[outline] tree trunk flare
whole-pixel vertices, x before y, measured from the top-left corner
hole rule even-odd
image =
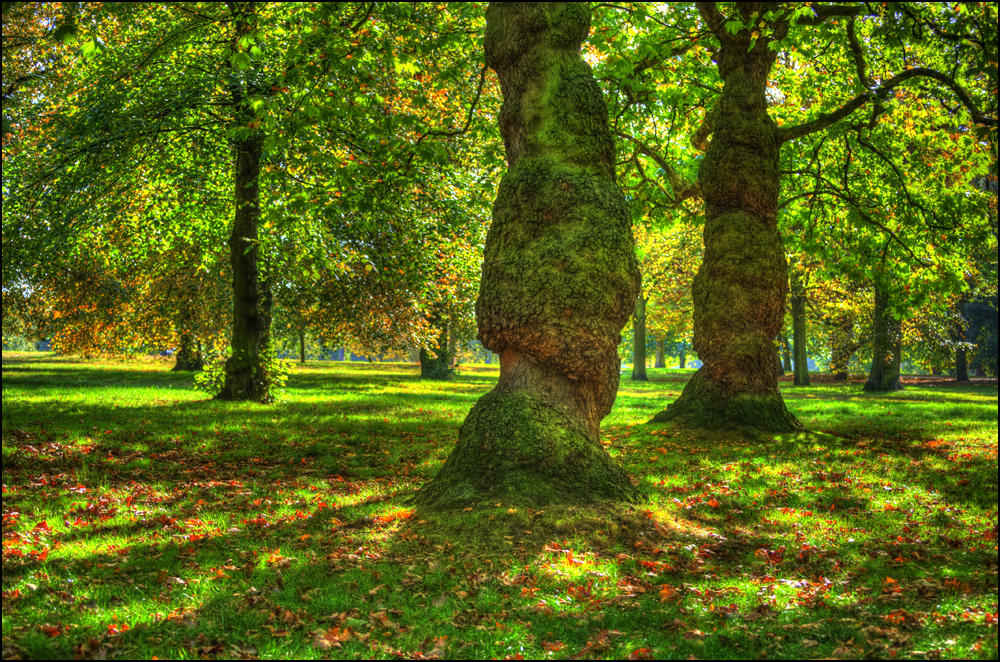
[[[662,369],[666,368],[665,361],[665,342],[661,337],[657,342],[655,365],[654,367],[658,369]]]
[[[267,393],[262,369],[261,352],[268,333],[269,312],[264,310],[264,294],[261,287],[258,260],[258,224],[260,215],[259,188],[262,154],[262,139],[255,136],[236,143],[236,207],[234,223],[229,243],[234,295],[234,314],[232,340],[232,353],[225,366],[226,380],[218,399],[260,401]]]
[[[629,500],[637,494],[629,478],[600,445],[599,426],[614,404],[621,373],[617,349],[641,287],[626,201],[615,180],[615,152],[602,93],[579,49],[590,30],[590,10],[586,3],[491,3],[486,14],[486,63],[498,74],[504,99],[499,118],[509,168],[500,183],[484,251],[483,271],[476,308],[480,342],[500,355],[501,373],[496,388],[478,401],[460,429],[458,443],[438,475],[413,500],[422,507],[449,508],[476,502],[537,504],[590,502],[601,499]]]
[[[769,74],[776,56],[762,39],[751,48],[751,31],[743,30],[734,35],[720,29],[721,48],[716,55],[724,92],[705,120],[715,133],[699,168],[699,178],[705,201],[704,257],[692,287],[694,310],[694,348],[703,364],[689,382],[681,396],[650,422],[675,421],[686,427],[725,429],[753,428],[771,432],[789,432],[804,429],[786,407],[778,388],[774,340],[783,324],[788,283],[785,252],[777,224],[779,185],[779,143],[777,123],[768,115],[766,96]]]
[[[788,373],[792,372],[792,366],[791,349],[789,341],[786,334],[784,332],[780,335],[783,365],[783,372]]]
[[[807,337],[807,327],[806,304],[807,300],[805,296],[798,295],[791,297],[791,304],[793,324],[794,377],[794,386],[810,386],[810,378],[808,362]]]
[[[646,302],[645,298],[641,294],[636,300],[635,312],[633,316],[633,362],[632,381],[648,381],[646,370]]]
[[[887,392],[904,390],[900,377],[901,369],[902,339],[902,322],[896,319],[890,308],[890,304],[888,286],[876,282],[873,339],[873,357],[869,377],[863,389],[866,392]]]

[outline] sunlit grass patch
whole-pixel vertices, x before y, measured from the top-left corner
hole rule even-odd
[[[918,387],[889,397],[861,395],[855,387],[820,385],[803,390],[783,386],[787,404],[814,432],[798,435],[722,434],[644,425],[680,393],[684,376],[651,374],[655,381],[638,385],[623,379],[618,402],[603,426],[603,441],[643,489],[644,502],[630,505],[563,506],[535,512],[501,503],[449,513],[420,513],[406,503],[443,463],[474,400],[494,386],[496,368],[475,369],[447,384],[420,381],[414,365],[310,365],[292,373],[289,400],[271,407],[210,402],[190,388],[191,376],[167,373],[163,364],[78,363],[66,360],[11,363],[5,355],[3,425],[3,652],[22,657],[418,657],[663,657],[736,658],[889,657],[996,658],[997,388]]]

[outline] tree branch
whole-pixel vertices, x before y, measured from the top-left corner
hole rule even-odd
[[[632,143],[636,146],[638,152],[652,159],[665,173],[673,191],[673,196],[666,195],[671,201],[676,206],[686,199],[696,197],[700,198],[702,194],[699,182],[684,183],[671,165],[655,150],[635,137],[617,131],[612,134]]]
[[[814,17],[802,17],[797,21],[797,25],[815,26],[823,23],[830,18],[839,17],[848,17],[853,18],[859,16],[867,15],[865,8],[858,6],[834,5],[814,7]]]
[[[721,41],[724,33],[723,26],[724,17],[719,10],[716,2],[696,2],[695,4],[703,20],[715,36]]]
[[[974,123],[986,126],[997,126],[997,119],[985,116],[980,112],[964,89],[949,76],[928,68],[915,68],[900,73],[886,81],[875,90],[866,92],[853,99],[836,111],[821,116],[816,119],[797,126],[779,129],[778,134],[779,142],[782,143],[822,131],[848,116],[871,100],[884,98],[891,91],[906,81],[917,78],[930,78],[950,88],[970,112]]]

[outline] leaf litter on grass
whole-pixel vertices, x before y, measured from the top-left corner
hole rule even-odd
[[[114,396],[83,390],[72,401],[73,416],[38,418],[30,388],[5,378],[3,521],[4,656],[287,657],[403,656],[421,660],[445,657],[761,657],[996,657],[996,435],[978,416],[930,427],[925,416],[908,429],[906,415],[875,433],[763,438],[748,434],[715,437],[608,417],[603,440],[646,490],[646,501],[636,506],[564,507],[535,511],[503,504],[446,514],[414,512],[403,504],[444,459],[468,407],[493,384],[486,374],[457,383],[455,404],[414,378],[409,365],[375,370],[322,366],[297,372],[296,400],[273,408],[219,405],[177,388],[169,394],[139,386]],[[806,405],[817,429],[864,419],[866,401],[838,397],[836,413],[824,413],[822,400]],[[619,397],[624,411],[633,397],[649,400],[653,389]],[[339,380],[357,390],[310,389]]]

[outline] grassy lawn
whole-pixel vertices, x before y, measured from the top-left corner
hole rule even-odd
[[[554,508],[539,512],[496,504],[436,517],[412,510],[405,503],[446,459],[467,411],[495,383],[496,369],[469,366],[452,384],[420,382],[415,365],[315,364],[293,371],[287,401],[270,407],[217,403],[192,390],[192,376],[173,374],[164,363],[83,362],[34,354],[2,356],[3,542],[2,659],[185,658],[623,658],[997,658],[997,387],[926,386],[887,396],[863,396],[858,385],[783,386],[786,402],[814,433],[771,438],[695,434],[643,424],[681,393],[688,372],[650,370],[651,383],[623,382],[615,409],[603,425],[604,442],[645,490],[645,501],[630,507]]]

